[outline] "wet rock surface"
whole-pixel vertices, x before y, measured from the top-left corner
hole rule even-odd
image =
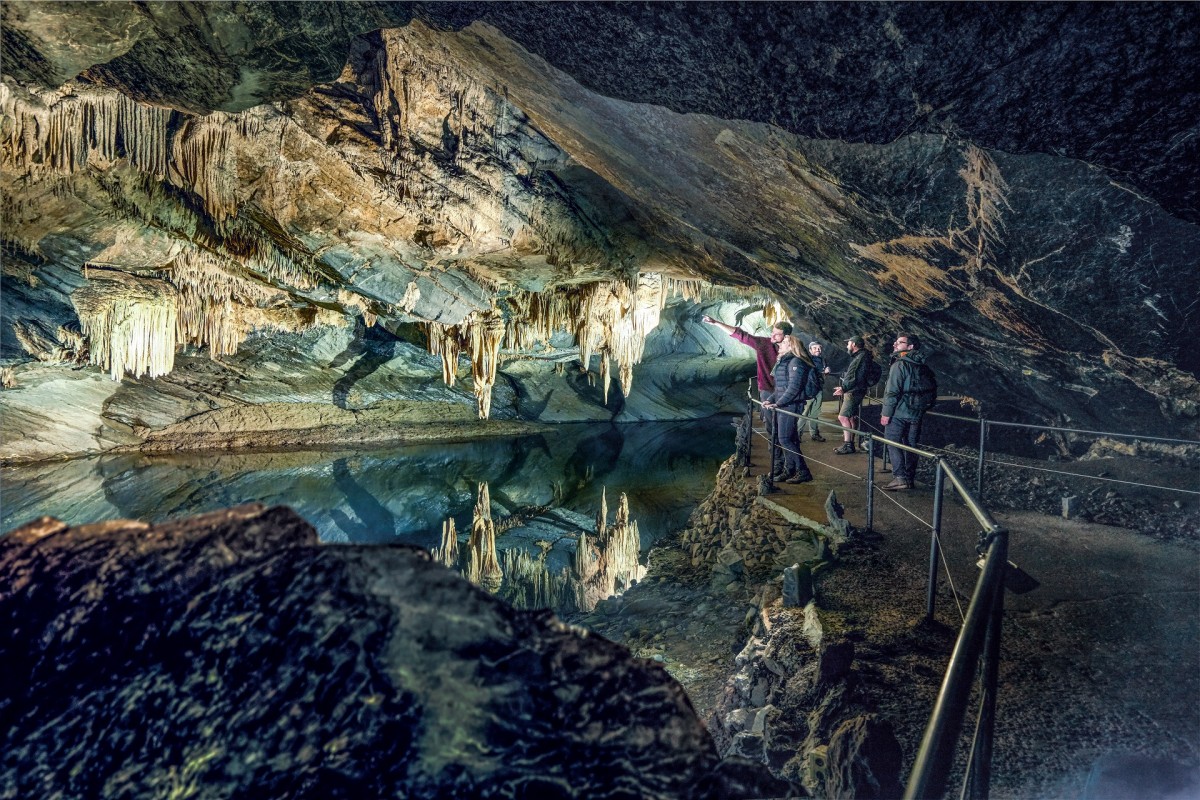
[[[318,546],[313,529],[287,509],[247,506],[156,526],[126,521],[70,528],[46,518],[0,538],[0,567],[9,578],[0,592],[0,661],[6,680],[0,703],[5,738],[0,759],[0,793],[13,797],[178,796],[334,797],[557,796],[721,797],[763,794],[734,763],[719,768],[712,743],[683,692],[659,665],[630,658],[626,649],[562,624],[546,613],[516,612],[407,547]]]

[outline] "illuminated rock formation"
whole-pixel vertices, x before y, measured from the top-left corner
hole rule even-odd
[[[422,327],[452,389],[461,354],[470,360],[477,416],[512,413],[511,396],[554,421],[616,416],[626,409],[668,296],[693,302],[707,286],[727,300],[754,296],[827,342],[866,333],[880,352],[899,327],[930,341],[943,388],[971,396],[987,415],[1130,427],[1129,411],[1148,432],[1193,433],[1200,421],[1197,351],[1182,345],[1200,310],[1182,299],[1200,293],[1189,259],[1199,240],[1189,154],[1195,146],[1193,8],[1143,4],[1116,23],[1115,8],[1044,10],[1009,18],[986,6],[948,16],[935,6],[881,6],[861,15],[833,6],[776,3],[694,9],[704,22],[681,41],[676,7],[547,6],[317,7],[286,3],[248,7],[237,21],[213,5],[115,6],[107,17],[82,4],[5,6],[5,77],[0,86],[0,187],[5,263],[0,357],[19,374],[29,360],[66,363],[82,351],[55,333],[84,327],[72,304],[87,264],[163,281],[178,291],[175,340],[134,341],[134,328],[87,328],[85,348],[113,375],[168,376],[175,356],[202,347],[215,359],[232,359],[251,336],[270,337],[286,353],[299,330],[359,324],[413,343]],[[661,28],[673,47],[647,52],[633,35],[598,41],[592,24],[603,30]],[[677,361],[646,382],[657,414],[668,414]],[[527,384],[527,367],[552,361],[569,393]],[[1065,97],[1039,76],[1061,72],[1077,91]],[[246,50],[246,25],[265,31],[262,46]],[[591,404],[549,407],[571,393]],[[425,367],[406,355],[405,377]],[[771,31],[806,31],[775,43]]]
[[[119,271],[93,271],[94,282],[76,291],[72,296],[90,352],[91,363],[107,369],[116,381],[127,373],[135,378],[145,374],[154,377],[169,373],[172,369],[176,345],[176,328],[179,309],[179,294],[171,284],[152,278],[142,278]]]

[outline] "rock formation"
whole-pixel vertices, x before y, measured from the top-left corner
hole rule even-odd
[[[1194,83],[1200,12],[1186,4],[1035,6],[1013,15],[992,7],[919,5],[710,4],[693,10],[655,4],[247,4],[47,4],[5,4],[0,149],[4,263],[0,352],[17,394],[84,359],[166,404],[178,402],[177,384],[208,412],[224,405],[220,388],[234,381],[266,386],[283,357],[312,372],[347,368],[333,403],[344,409],[361,374],[313,344],[346,336],[416,345],[388,368],[415,385],[395,387],[388,399],[427,402],[426,377],[440,373],[453,400],[460,357],[469,360],[476,417],[613,417],[645,386],[669,399],[682,362],[645,349],[666,314],[683,327],[696,300],[775,304],[810,336],[871,335],[879,352],[898,327],[926,335],[945,389],[973,398],[987,415],[1195,435],[1200,419],[1197,351],[1185,345],[1197,319],[1195,130],[1200,114]],[[102,399],[127,390],[93,390],[80,402],[78,426],[109,431],[87,449],[138,446],[199,409],[129,425],[114,417]],[[565,384],[597,395],[570,411],[529,402]],[[255,404],[295,406],[296,396],[264,389]],[[688,415],[685,403],[656,404],[656,416]],[[61,456],[73,452],[46,447],[6,458]],[[715,376],[700,351],[688,371]],[[273,405],[264,417],[314,413]],[[37,408],[4,394],[5,411]],[[258,432],[252,415],[237,422],[248,439]],[[201,350],[218,365],[195,366]],[[616,377],[624,402],[609,397]]]
[[[241,507],[157,526],[127,520],[70,528],[48,517],[0,537],[0,567],[9,578],[0,589],[0,669],[6,677],[0,696],[0,794],[23,797],[188,794],[299,797],[587,796],[690,797],[746,796],[726,793],[711,741],[680,688],[661,668],[631,658],[624,648],[563,625],[548,614],[514,611],[409,547],[321,546],[310,526],[286,508]]]

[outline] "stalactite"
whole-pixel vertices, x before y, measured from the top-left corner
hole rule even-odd
[[[179,341],[199,346],[206,345],[212,358],[235,354],[244,340],[255,330],[274,330],[288,332],[300,332],[316,326],[345,326],[347,317],[336,311],[317,307],[294,308],[287,293],[245,276],[236,262],[216,254],[194,248],[182,250],[170,265],[171,280],[179,288],[180,308],[177,325]]]
[[[86,343],[80,335],[60,326],[55,335],[50,335],[36,322],[17,319],[11,324],[11,330],[18,343],[25,352],[39,361],[52,364],[63,363],[78,363],[86,354]]]
[[[713,295],[713,284],[700,279],[682,279],[663,276],[665,290],[663,294],[664,300],[668,297],[678,296],[693,303],[700,303]]]
[[[372,328],[377,320],[377,315],[370,310],[370,301],[358,293],[350,291],[345,288],[339,288],[337,295],[338,302],[348,309],[356,309],[361,315],[367,328]]]
[[[762,313],[764,319],[768,325],[773,327],[777,322],[784,321],[788,321],[790,318],[783,306],[776,299],[767,299],[763,301],[764,306]]]
[[[174,111],[139,103],[115,92],[108,93],[77,87],[69,94],[50,92],[20,97],[8,85],[0,84],[0,114],[6,118],[7,137],[2,148],[5,164],[33,174],[48,170],[70,173],[82,170],[93,156],[110,162],[125,158],[135,168],[161,179],[167,174],[169,145],[168,131]]]
[[[446,326],[436,322],[428,322],[427,327],[427,332],[430,354],[441,356],[443,381],[448,386],[453,387],[457,379],[457,364],[459,355],[461,351],[461,336],[457,326]]]
[[[405,293],[399,304],[402,309],[407,313],[412,313],[421,297],[421,293],[418,284],[414,281],[410,281],[406,287]]]
[[[237,275],[237,263],[197,249],[184,249],[171,264],[171,280],[179,288],[181,300],[178,327],[180,341],[197,345],[207,344],[211,357],[234,354],[250,330],[239,317],[237,309],[242,305],[276,303],[284,298],[283,293]]]
[[[609,389],[611,382],[611,358],[606,348],[600,351],[600,369],[603,401],[606,406],[608,402]]]
[[[89,283],[75,290],[71,297],[89,347],[91,363],[108,369],[113,379],[118,380],[127,373],[136,378],[145,375],[156,377],[171,372],[176,348],[176,335],[179,294],[171,284],[157,279],[144,278],[121,272],[104,270],[91,272]]]
[[[471,361],[474,393],[477,401],[479,419],[487,419],[490,415],[492,392],[496,377],[499,353],[504,333],[503,318],[493,310],[479,316],[469,327],[469,356]]]

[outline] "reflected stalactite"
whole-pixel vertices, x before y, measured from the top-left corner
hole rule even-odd
[[[443,523],[441,545],[431,550],[434,560],[461,573],[471,582],[522,608],[552,608],[562,613],[593,610],[600,601],[625,591],[644,576],[645,568],[640,565],[640,535],[636,521],[630,521],[627,497],[623,493],[612,524],[608,522],[606,491],[602,489],[601,506],[596,518],[594,536],[581,530],[567,566],[553,571],[547,564],[547,556],[553,546],[550,542],[539,541],[540,552],[533,553],[518,545],[499,550],[497,546],[497,529],[508,530],[515,526],[506,521],[494,524],[491,516],[488,483],[480,483],[470,536],[465,548],[460,553],[453,519]],[[529,521],[521,516],[520,525]]]
[[[432,552],[434,560],[449,568],[455,569],[459,567],[460,552],[458,546],[456,525],[454,519],[450,518],[442,523],[441,543],[439,547],[434,548]]]
[[[595,526],[596,534],[600,542],[606,541],[607,537],[607,524],[608,510],[606,494],[606,487],[602,487],[601,503],[599,511],[597,515]]]
[[[467,554],[468,561],[467,579],[493,593],[499,591],[504,577],[497,559],[495,528],[491,515],[490,493],[486,481],[479,484]]]

